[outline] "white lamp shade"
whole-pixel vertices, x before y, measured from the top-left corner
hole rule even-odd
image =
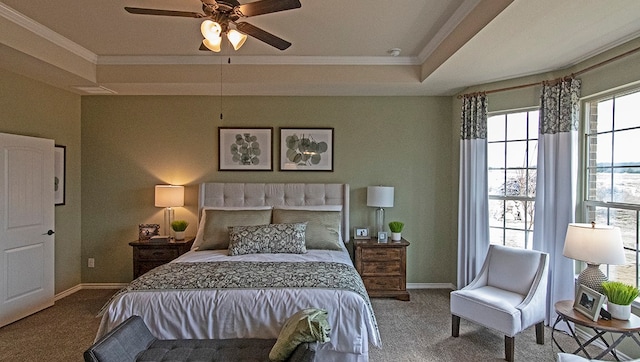
[[[248,36],[234,29],[230,29],[227,33],[227,36],[234,48],[234,50],[238,50],[245,42]]]
[[[221,36],[222,28],[218,23],[211,20],[206,20],[202,22],[201,27],[201,32],[203,36],[207,39],[212,40]]]
[[[394,187],[382,186],[369,186],[367,189],[367,206],[374,207],[393,207],[394,201]]]
[[[155,185],[155,207],[173,207],[184,206],[184,186],[164,185]]]
[[[213,40],[213,41],[209,39],[204,39],[203,41],[203,45],[213,52],[220,52],[221,48],[221,42],[222,38],[218,36],[218,38]]]
[[[586,262],[592,264],[604,264],[621,265],[626,263],[620,229],[609,225],[571,223],[568,227],[564,246],[563,255],[570,258]]]

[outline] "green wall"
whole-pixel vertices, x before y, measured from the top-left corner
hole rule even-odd
[[[351,185],[351,226],[373,225],[373,210],[365,206],[366,186],[382,184],[396,186],[396,205],[387,210],[387,220],[398,219],[407,223],[403,236],[413,242],[408,251],[408,283],[455,283],[456,268],[459,102],[456,97],[224,97],[221,105],[219,97],[191,96],[79,96],[0,69],[0,132],[50,138],[67,147],[67,182],[66,205],[56,207],[56,292],[60,293],[81,283],[121,283],[131,280],[131,249],[127,243],[136,239],[138,223],[162,223],[162,210],[153,206],[153,185],[161,183],[186,184],[186,207],[176,210],[176,216],[193,222],[190,233],[194,235],[196,222],[197,186],[200,182],[345,182]],[[278,172],[276,158],[273,172],[217,172],[217,130],[218,126],[239,127],[274,127],[274,148],[279,144],[278,127],[333,127],[335,131],[335,149],[334,172]],[[582,75],[584,97],[631,84],[640,84],[640,52]],[[635,40],[566,70],[473,87],[460,93],[494,89],[540,81],[566,75],[639,46],[640,40]],[[491,111],[515,109],[538,105],[539,86],[491,94],[488,104]],[[96,257],[96,268],[86,268],[87,257]],[[220,108],[224,110],[224,120],[219,119]]]
[[[76,286],[81,282],[80,266],[81,260],[81,213],[80,192],[81,188],[80,169],[81,142],[80,137],[80,96],[47,85],[0,69],[0,128],[0,132],[52,139],[58,144],[66,146],[66,205],[55,206],[55,292],[59,293]]]
[[[221,106],[219,97],[195,96],[82,96],[82,240],[82,282],[87,283],[129,282],[132,276],[131,248],[127,243],[137,239],[137,224],[142,223],[162,223],[162,210],[154,206],[154,184],[186,184],[186,206],[176,210],[176,217],[191,221],[189,232],[195,234],[197,207],[197,185],[202,182],[326,182],[349,183],[351,188],[351,226],[373,225],[374,211],[366,206],[366,186],[381,184],[395,186],[395,206],[387,209],[387,221],[398,219],[407,223],[402,235],[410,241],[407,266],[409,283],[451,283],[454,279],[450,265],[455,263],[453,226],[457,222],[451,208],[456,199],[451,184],[457,184],[457,176],[452,180],[451,165],[453,161],[451,142],[451,97],[224,97]],[[235,127],[274,127],[274,172],[221,172],[217,170],[218,126]],[[334,172],[279,172],[278,165],[279,127],[334,127]],[[95,257],[95,268],[86,268],[87,257]],[[219,117],[221,107],[224,111],[224,120]]]

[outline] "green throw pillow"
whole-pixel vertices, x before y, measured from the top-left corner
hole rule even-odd
[[[298,312],[292,316],[286,321],[281,330],[277,340],[270,352],[269,357],[271,361],[285,361],[301,343],[318,342],[325,343],[330,341],[329,334],[331,330],[327,320],[328,312],[322,309],[310,308]]]

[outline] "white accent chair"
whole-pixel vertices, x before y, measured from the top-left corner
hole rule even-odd
[[[465,319],[498,331],[505,335],[505,360],[514,361],[514,338],[516,334],[534,325],[536,332],[536,342],[544,345],[544,321],[546,313],[547,280],[548,268],[548,255],[542,252],[496,245],[490,245],[486,259],[478,276],[467,286],[451,293],[450,306],[452,317],[452,337],[459,337],[460,318]]]

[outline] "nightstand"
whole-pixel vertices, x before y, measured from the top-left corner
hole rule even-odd
[[[129,245],[133,247],[133,273],[134,279],[156,267],[167,263],[190,250],[195,238],[191,237],[181,241],[160,242],[140,241],[130,242]]]
[[[410,296],[406,289],[406,248],[411,244],[403,238],[401,241],[390,241],[386,243],[378,243],[377,240],[354,240],[355,253],[355,265],[363,280],[365,286],[370,297],[394,297],[399,300],[410,301]]]

